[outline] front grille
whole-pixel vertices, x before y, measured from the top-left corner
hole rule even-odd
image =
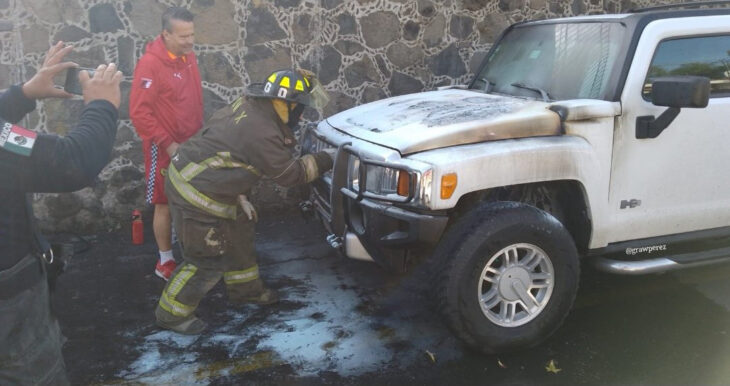
[[[313,135],[312,136],[312,140],[311,151],[314,153],[327,149],[331,149],[336,147],[335,146],[325,141],[320,139]]]

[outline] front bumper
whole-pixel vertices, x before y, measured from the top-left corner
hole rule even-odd
[[[329,240],[332,245],[343,248],[348,257],[370,260],[399,271],[404,269],[412,252],[430,249],[439,241],[449,219],[445,214],[419,212],[393,203],[370,198],[351,190],[347,186],[348,158],[354,153],[346,151],[340,146],[332,173],[313,184],[312,199],[315,208],[331,236]],[[378,162],[395,168],[403,166]]]

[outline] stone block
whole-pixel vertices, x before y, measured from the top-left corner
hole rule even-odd
[[[355,88],[366,82],[379,82],[380,80],[377,70],[371,58],[366,56],[360,60],[353,63],[345,69],[344,74],[348,87]]]
[[[95,33],[113,32],[125,28],[119,18],[113,5],[109,4],[98,4],[90,8],[89,13],[89,18],[90,32]]]
[[[298,7],[301,2],[301,0],[275,0],[274,3],[277,7],[286,8],[293,8]]]
[[[223,99],[216,94],[210,90],[203,88],[204,115],[204,122],[208,120],[212,115],[216,111],[226,106],[227,104]]]
[[[397,67],[403,69],[415,64],[419,64],[425,56],[423,50],[417,47],[411,47],[401,42],[398,42],[388,47],[387,54],[388,59]]]
[[[322,6],[326,9],[333,9],[337,7],[342,4],[342,0],[322,0]]]
[[[50,39],[49,32],[45,29],[38,25],[35,25],[29,28],[23,29],[20,31],[23,44],[23,49],[24,53],[41,52],[46,52],[50,46]]]
[[[418,7],[418,11],[421,16],[428,18],[433,17],[436,13],[436,8],[433,2],[429,0],[418,0],[417,3]]]
[[[135,52],[134,40],[128,37],[124,36],[117,39],[117,50],[118,54],[117,65],[119,70],[126,76],[131,76],[136,65],[134,56]]]
[[[419,92],[423,90],[424,86],[421,81],[410,76],[399,72],[394,72],[389,82],[388,86],[391,96],[401,95]]]
[[[428,47],[432,47],[437,46],[441,43],[445,35],[446,23],[445,15],[439,14],[425,27],[423,35],[423,40],[424,44]]]
[[[481,44],[494,43],[503,30],[507,28],[510,24],[510,23],[506,16],[499,14],[489,14],[483,21],[479,22],[477,26],[480,36],[479,40]]]
[[[75,42],[83,39],[90,38],[92,35],[85,30],[73,25],[69,25],[64,27],[55,34],[53,38],[54,43],[58,41],[71,42]]]
[[[417,39],[420,31],[420,24],[414,21],[410,20],[403,25],[403,38],[408,41],[412,41]]]
[[[201,76],[202,79],[208,82],[220,84],[227,87],[240,87],[242,84],[242,79],[222,52],[207,52],[198,55],[198,64]]]
[[[131,81],[122,81],[120,85],[121,97],[122,102],[119,108],[119,119],[125,120],[129,118],[129,97],[131,90]]]
[[[75,49],[65,57],[66,60],[74,62],[78,64],[82,67],[94,68],[103,63],[107,63],[106,56],[103,47],[99,46],[95,46],[82,50],[77,48]]]
[[[383,55],[379,54],[375,56],[375,60],[377,67],[380,72],[386,79],[390,77],[391,76],[391,72],[385,60]]]
[[[78,1],[74,0],[22,0],[18,2],[24,6],[39,19],[47,23],[54,24],[59,23],[80,22],[82,16],[87,14],[80,6]]]
[[[360,24],[362,31],[362,35],[367,46],[371,48],[380,48],[398,39],[400,31],[400,24],[397,17],[394,13],[385,11],[378,11],[365,16],[360,20]]]
[[[249,75],[252,83],[262,82],[274,71],[279,69],[290,68],[292,65],[290,48],[277,48],[275,52],[264,45],[250,46],[247,53],[244,57],[244,66]]]
[[[525,0],[499,0],[498,6],[501,11],[508,12],[523,9],[525,6]]]
[[[329,94],[330,100],[327,106],[323,110],[323,116],[328,117],[345,110],[355,106],[356,104],[356,100],[349,96],[341,92],[337,91],[330,91]]]
[[[474,24],[474,19],[468,16],[453,15],[450,20],[450,25],[449,29],[451,35],[458,39],[465,39],[472,33]]]
[[[355,18],[350,14],[345,12],[337,16],[337,23],[339,27],[339,35],[351,34],[355,34],[357,31],[357,27]]]
[[[577,16],[584,15],[586,11],[586,6],[583,0],[573,0],[571,4],[571,7],[572,15]]]
[[[478,11],[487,7],[493,0],[459,0],[461,7],[469,11]]]
[[[469,62],[469,69],[470,73],[474,74],[475,73],[479,70],[479,67],[486,56],[488,52],[489,51],[477,51],[473,53],[471,58]]]
[[[56,195],[48,196],[45,201],[48,212],[50,216],[58,219],[72,217],[82,209],[82,200],[78,195],[72,194],[58,194]]]
[[[140,34],[143,38],[150,39],[160,34],[162,29],[161,21],[161,17],[164,11],[167,7],[163,4],[153,1],[130,1],[129,4],[128,16],[135,31]]]
[[[15,83],[15,79],[13,79],[12,74],[13,70],[13,66],[8,65],[4,64],[0,64],[0,89],[7,89]]]
[[[60,99],[52,98],[46,99],[41,102],[46,113],[46,127],[49,132],[61,135],[66,135],[72,128],[76,126],[84,106],[83,100],[79,97],[71,99]]]
[[[311,15],[307,14],[301,14],[294,17],[292,28],[292,34],[293,40],[297,43],[302,44],[311,43],[314,39],[316,35],[316,31],[313,24],[313,20]]]
[[[301,67],[316,72],[318,78],[321,83],[325,85],[337,79],[342,61],[342,55],[331,46],[327,46],[323,47],[315,47],[309,54],[301,64]]]
[[[261,7],[251,9],[245,27],[247,32],[246,39],[246,45],[253,45],[284,39],[287,37],[287,33],[280,27],[275,17],[265,8]]]
[[[349,40],[338,40],[334,45],[335,48],[344,55],[347,56],[353,55],[360,52],[364,51],[366,48],[359,43],[355,41]]]
[[[530,3],[530,8],[537,10],[545,9],[545,8],[547,4],[547,0],[531,0]]]
[[[434,75],[445,75],[454,78],[458,77],[466,73],[466,68],[464,62],[461,58],[455,44],[451,44],[438,54],[427,58],[426,60],[429,68]]]
[[[234,18],[236,10],[233,4],[230,0],[217,0],[204,3],[200,2],[194,3],[190,10],[195,16],[194,20],[195,30],[195,37],[196,43],[213,45],[230,43],[236,41],[239,37],[239,27]]]
[[[362,96],[362,102],[365,103],[371,102],[387,98],[387,95],[381,86],[369,86],[364,89]],[[396,74],[398,73],[393,73]]]

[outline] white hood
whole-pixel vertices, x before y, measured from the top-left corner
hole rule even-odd
[[[451,89],[447,90],[418,93],[390,98],[359,106],[339,113],[326,120],[333,127],[355,137],[397,150],[402,154],[407,154],[431,149],[493,140],[539,136],[559,135],[561,131],[560,118],[556,113],[548,109],[548,103],[503,96],[484,94],[468,90]]]

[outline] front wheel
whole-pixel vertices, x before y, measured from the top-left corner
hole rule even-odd
[[[546,212],[525,204],[512,202],[491,202],[475,209],[452,227],[435,252],[437,289],[436,298],[438,306],[453,331],[469,345],[486,353],[510,351],[538,344],[554,332],[568,314],[577,293],[579,273],[579,260],[572,237],[559,221]]]

